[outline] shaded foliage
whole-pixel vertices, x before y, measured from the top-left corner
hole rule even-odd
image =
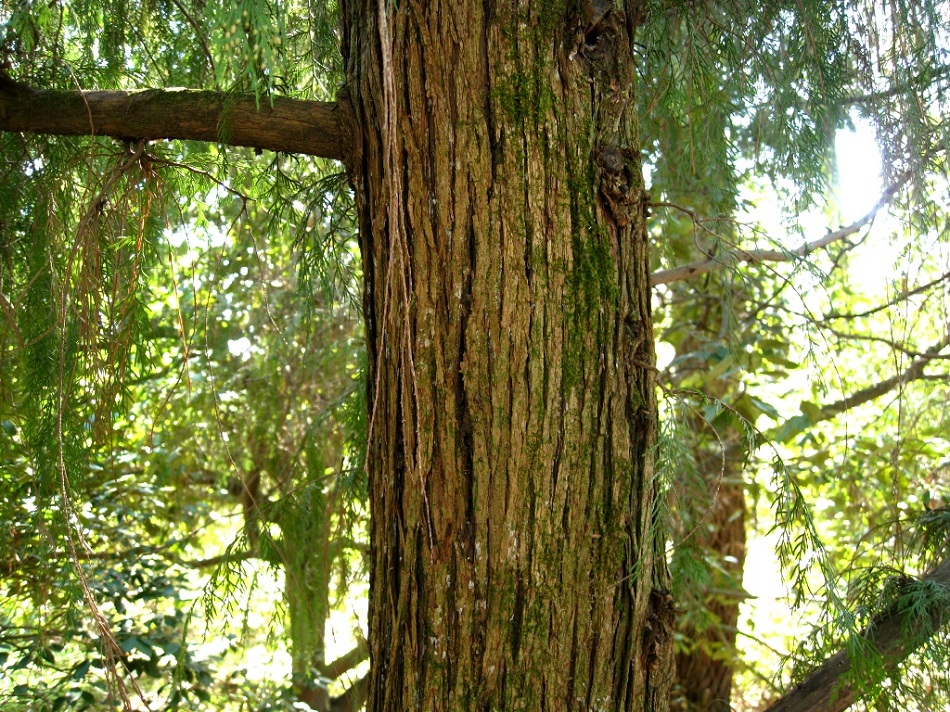
[[[0,517],[2,616],[0,620],[0,702],[12,708],[91,708],[135,685],[169,706],[243,704],[256,695],[234,692],[225,650],[200,658],[193,644],[195,625],[244,606],[262,563],[285,574],[284,605],[298,694],[325,670],[325,617],[362,575],[365,414],[361,335],[355,321],[360,271],[345,176],[313,162],[192,143],[164,144],[0,135]],[[737,615],[746,532],[777,528],[779,549],[797,606],[815,627],[788,659],[783,686],[844,644],[861,653],[861,632],[876,611],[898,602],[912,611],[933,596],[908,578],[947,554],[947,274],[946,233],[948,18],[945,3],[650,1],[637,41],[641,127],[651,197],[654,270],[708,257],[723,267],[710,275],[657,288],[653,299],[661,340],[673,353],[660,376],[669,398],[660,453],[661,474],[669,491],[670,561],[683,618],[677,640],[681,655],[700,653],[732,670],[742,644]],[[5,2],[0,10],[0,80],[60,89],[180,86],[252,93],[263,107],[273,95],[330,100],[342,82],[336,2]],[[883,231],[863,226],[826,250],[782,265],[738,265],[737,251],[765,247],[791,251],[808,235],[806,208],[830,231],[844,222],[827,195],[835,179],[834,142],[837,131],[870,125],[882,154]],[[881,708],[943,705],[946,640],[937,635],[897,673],[862,655],[863,692]],[[895,255],[884,279],[864,284],[868,250]],[[775,664],[748,645],[746,669]],[[285,704],[272,685],[265,704]],[[254,637],[234,634],[234,649]],[[190,605],[200,589],[204,608]]]

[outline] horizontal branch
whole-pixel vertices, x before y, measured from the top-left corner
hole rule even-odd
[[[851,224],[828,233],[820,238],[792,250],[765,249],[745,250],[738,248],[731,249],[731,259],[740,262],[754,263],[771,262],[785,262],[804,257],[852,235],[871,223],[881,208],[886,205],[908,179],[904,178],[888,188],[873,208],[863,217]],[[711,257],[704,260],[700,260],[676,267],[655,272],[650,276],[650,285],[654,286],[676,282],[707,273],[729,265],[730,258],[724,259]]]
[[[902,292],[898,294],[892,299],[884,303],[861,312],[834,312],[827,314],[822,317],[822,321],[826,321],[844,319],[856,319],[866,317],[887,309],[906,300],[910,297],[926,291],[950,279],[950,272],[945,272],[943,275],[931,281],[907,291]]]
[[[212,557],[199,560],[183,560],[179,561],[180,564],[191,568],[204,568],[215,567],[224,564],[233,563],[251,559],[256,557],[254,553],[250,551],[240,551],[230,552]]]
[[[812,712],[842,712],[856,701],[859,691],[851,673],[853,662],[848,650],[842,650],[827,660],[782,698],[767,708],[764,712],[794,712],[805,710]],[[925,608],[928,619],[921,630],[920,620],[908,621],[906,612],[899,602],[879,615],[865,633],[864,638],[881,660],[886,673],[891,674],[901,662],[922,645],[950,620],[950,610],[938,600]],[[924,582],[950,588],[950,560],[946,560],[922,578]]]
[[[338,104],[277,97],[272,99],[218,92],[181,89],[152,89],[134,92],[118,91],[67,91],[34,89],[0,77],[0,130],[66,136],[94,135],[126,140],[170,139],[208,141],[236,146],[346,160],[349,150],[349,133]]]
[[[925,367],[934,360],[944,358],[943,350],[950,344],[950,333],[921,354],[919,358],[914,359],[901,373],[859,390],[837,401],[822,406],[809,412],[803,412],[789,418],[766,434],[766,438],[779,442],[787,442],[803,431],[819,423],[832,419],[845,412],[868,403],[912,382],[930,378],[924,371]]]
[[[820,328],[844,342],[856,341],[882,345],[904,356],[915,358],[925,358],[933,360],[950,360],[950,353],[932,353],[931,350],[921,351],[887,336],[880,336],[858,332],[850,332],[836,329],[821,323]]]
[[[920,358],[915,359],[903,372],[874,385],[865,388],[845,398],[822,407],[820,420],[828,420],[846,411],[874,400],[896,388],[924,377],[923,369],[933,360],[941,357],[941,351],[950,344],[950,333],[922,354]]]
[[[318,710],[326,710],[330,712],[356,712],[363,707],[368,696],[369,686],[369,675],[367,674],[350,685],[340,696],[330,697],[327,688],[321,684],[311,684],[297,685],[297,699],[311,709]]]
[[[369,650],[367,644],[361,637],[354,647],[348,652],[335,659],[333,662],[320,666],[320,671],[323,676],[333,680],[335,680],[361,663],[369,657]]]
[[[940,82],[950,76],[950,66],[944,65],[936,68],[929,67],[903,82],[895,83],[887,89],[871,93],[843,97],[840,101],[840,105],[845,106],[878,102],[892,98],[901,94],[918,93],[922,90],[938,86]]]
[[[784,262],[803,257],[815,251],[854,234],[870,222],[876,213],[876,209],[856,222],[825,235],[821,238],[805,244],[794,250],[758,249],[749,251],[736,248],[730,252],[736,261],[749,263],[776,262]],[[680,281],[710,272],[728,265],[728,260],[717,258],[709,258],[669,269],[657,271],[651,275],[650,284],[654,286]]]

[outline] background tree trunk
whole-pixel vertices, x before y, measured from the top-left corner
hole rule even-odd
[[[737,654],[735,647],[738,629],[739,606],[744,597],[742,582],[746,545],[745,517],[746,505],[739,448],[728,448],[725,461],[720,453],[700,453],[698,464],[711,492],[711,504],[707,521],[702,523],[693,534],[695,547],[716,562],[703,601],[707,621],[702,625],[695,625],[681,619],[677,627],[688,647],[676,655],[676,680],[677,694],[682,696],[684,710],[702,710],[706,712],[729,712],[732,708],[730,701]]]
[[[372,509],[370,710],[467,710],[665,710],[672,673],[672,606],[661,540],[654,523],[655,398],[644,200],[634,106],[633,7],[580,8],[577,3],[383,2],[354,0],[344,3],[344,51],[357,136],[350,166],[360,212],[370,367],[369,481]]]

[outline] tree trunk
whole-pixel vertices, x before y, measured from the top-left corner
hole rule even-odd
[[[293,681],[298,697],[316,711],[327,712],[330,699],[325,685],[315,677],[325,664],[325,647],[326,625],[330,610],[329,600],[330,532],[329,512],[321,479],[318,475],[309,487],[301,487],[293,503],[281,513],[280,523],[282,531],[280,554],[285,574],[284,592],[289,626]],[[313,467],[312,472],[323,474],[323,467]]]
[[[729,712],[732,708],[730,700],[737,653],[735,646],[738,628],[739,606],[743,599],[742,579],[746,545],[745,517],[746,507],[739,448],[728,448],[724,462],[721,453],[702,452],[697,461],[711,494],[711,505],[708,512],[708,521],[702,522],[692,534],[696,548],[719,564],[712,570],[707,590],[701,601],[707,618],[702,625],[693,625],[681,619],[677,628],[688,646],[676,655],[676,690],[684,711]]]
[[[631,38],[638,20],[633,3],[511,3],[349,0],[344,3],[344,49],[356,136],[350,167],[360,213],[370,370],[369,486],[371,495],[370,710],[666,710],[672,667],[672,616],[662,538],[654,523],[654,453],[656,413],[644,201],[633,91],[636,81]]]

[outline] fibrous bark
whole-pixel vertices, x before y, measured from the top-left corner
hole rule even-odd
[[[633,102],[632,7],[608,2],[593,21],[576,3],[390,2],[351,0],[344,4],[344,51],[357,126],[352,176],[360,213],[370,371],[369,486],[372,510],[369,710],[665,710],[670,680],[673,606],[668,592],[662,542],[655,529],[653,348],[642,181]]]
[[[344,44],[355,125],[352,139],[332,106],[315,104],[309,117],[300,103],[275,99],[272,108],[208,93],[70,93],[33,91],[2,82],[0,130],[107,135],[130,140],[165,138],[200,139],[347,159],[360,212],[371,393],[368,464],[372,510],[370,709],[666,710],[671,675],[673,607],[654,508],[656,412],[643,184],[633,91],[636,81],[632,50],[639,3],[519,2],[349,0],[343,4]]]

